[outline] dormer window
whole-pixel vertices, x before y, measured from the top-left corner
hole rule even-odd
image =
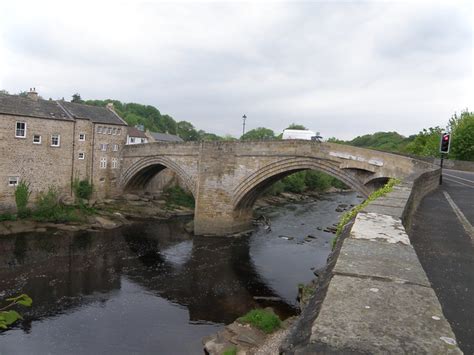
[[[26,123],[24,122],[16,122],[16,126],[15,135],[16,138],[26,138]]]
[[[79,136],[79,141],[85,141],[85,134],[84,133],[80,133]]]

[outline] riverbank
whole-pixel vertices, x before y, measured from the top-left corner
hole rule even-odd
[[[194,210],[188,207],[174,205],[163,199],[153,195],[147,196],[140,196],[132,194],[125,194],[119,199],[107,199],[100,202],[90,201],[89,207],[93,208],[94,212],[83,216],[79,221],[53,222],[47,222],[37,221],[30,218],[6,220],[0,222],[0,236],[30,232],[36,232],[40,233],[52,229],[71,232],[84,231],[94,232],[94,231],[115,229],[141,220],[148,220],[153,219],[164,220],[179,216],[186,216],[193,215]]]
[[[82,220],[62,222],[47,222],[37,221],[31,218],[15,219],[0,221],[0,236],[29,232],[44,232],[50,229],[75,232],[80,231],[93,231],[113,229],[142,220],[157,219],[162,220],[180,216],[192,216],[194,212],[193,208],[172,203],[160,194],[143,195],[125,194],[119,199],[106,199],[99,202],[89,200],[88,207],[94,209],[94,212],[83,216]],[[264,196],[258,200],[255,205],[256,214],[264,213],[265,207],[278,206],[293,202],[304,201],[321,197],[330,193],[335,193],[347,191],[331,187],[328,191],[324,192],[307,191],[302,193],[296,193],[284,192],[274,196]],[[329,226],[329,231],[333,232],[333,226]],[[346,206],[339,207],[343,210]],[[192,233],[192,228],[187,231]]]

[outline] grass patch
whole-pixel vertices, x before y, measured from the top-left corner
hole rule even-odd
[[[252,310],[242,317],[241,316],[238,320],[243,323],[247,323],[252,325],[259,329],[268,334],[280,328],[281,324],[281,321],[278,316],[271,312],[261,309]]]
[[[346,224],[356,217],[356,215],[370,203],[378,198],[383,196],[392,191],[394,186],[402,182],[398,179],[390,179],[383,187],[373,192],[364,202],[343,214],[338,224],[336,232],[336,236],[332,240],[332,247],[334,250],[338,238],[341,234]]]
[[[236,355],[237,353],[237,349],[234,345],[233,347],[228,348],[223,351],[222,355]]]
[[[194,208],[195,202],[193,195],[180,187],[177,186],[169,188],[164,191],[164,196],[168,207],[178,207],[180,206],[190,208]]]

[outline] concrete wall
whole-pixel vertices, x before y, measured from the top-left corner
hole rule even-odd
[[[433,169],[407,178],[400,186],[396,186],[392,192],[370,204],[358,214],[352,226],[347,229],[346,238],[339,241],[335,256],[326,271],[324,281],[288,337],[284,342],[281,350],[285,354],[341,353],[362,354],[397,353],[436,354],[461,354],[450,326],[443,314],[441,306],[419,261],[404,227],[409,226],[413,214],[424,196],[438,186],[440,169]]]

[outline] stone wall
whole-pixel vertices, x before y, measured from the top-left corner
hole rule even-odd
[[[92,166],[91,171],[92,183],[94,187],[94,197],[99,199],[116,196],[121,193],[120,180],[121,171],[123,161],[121,153],[125,146],[127,134],[126,126],[122,126],[101,124],[93,124],[92,130],[93,137],[90,156],[92,156],[91,164]],[[98,133],[98,126],[102,127],[102,133],[105,127],[109,133],[108,128],[120,129],[120,134]],[[106,168],[101,168],[101,159],[106,158]],[[101,150],[101,144],[106,144],[106,151]],[[115,168],[113,165],[114,158],[117,162]],[[118,150],[114,151],[114,145],[117,145]]]
[[[389,353],[462,354],[456,343],[454,334],[442,311],[438,300],[411,244],[402,222],[408,226],[415,211],[423,197],[438,186],[439,168],[409,177],[387,195],[374,201],[358,214],[345,239],[339,241],[336,259],[326,273],[326,287],[315,295],[288,337],[283,343],[281,350],[284,354],[342,353],[361,354]]]
[[[0,115],[0,210],[6,210],[14,208],[14,187],[8,186],[8,178],[15,176],[30,183],[30,188],[33,193],[29,201],[34,201],[38,193],[42,191],[47,191],[50,186],[55,186],[62,194],[71,195],[71,182],[73,167],[72,163],[73,151],[73,140],[74,122],[70,121],[13,116],[9,115]],[[17,121],[26,122],[26,138],[15,138],[15,127]],[[51,134],[60,134],[60,147],[51,146]],[[41,135],[41,144],[33,144],[33,135]]]

